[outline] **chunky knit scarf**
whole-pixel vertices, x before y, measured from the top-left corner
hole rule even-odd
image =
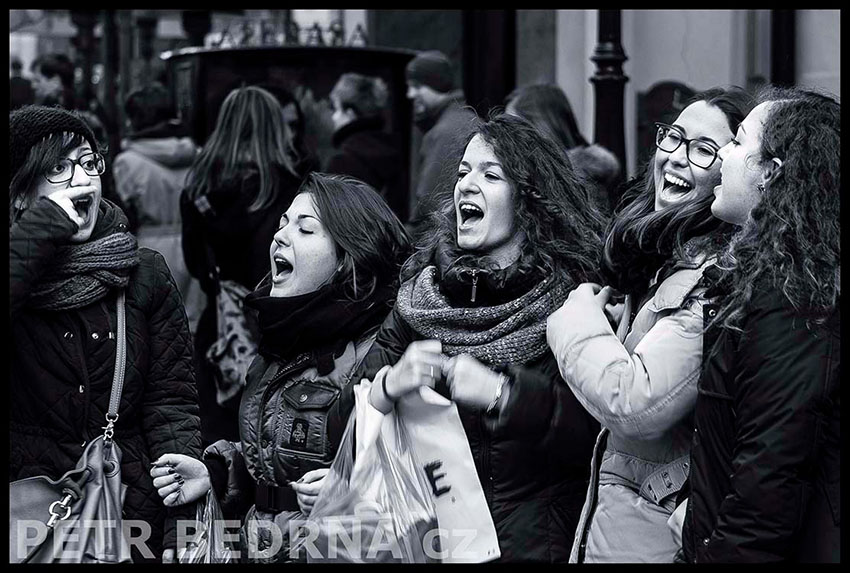
[[[546,338],[546,319],[566,298],[566,289],[556,281],[546,278],[527,293],[509,302],[496,306],[472,308],[453,308],[440,290],[435,280],[437,269],[430,265],[415,277],[405,282],[400,288],[397,299],[397,306],[402,316],[409,325],[422,336],[440,340],[445,354],[449,356],[468,354],[489,365],[525,364],[543,355],[548,349]]]
[[[57,250],[56,256],[49,270],[42,278],[29,297],[28,304],[33,309],[55,311],[81,308],[104,297],[110,289],[127,287],[131,270],[139,263],[137,241],[133,235],[125,231],[109,232],[123,228],[116,223],[126,220],[119,209],[103,199],[98,222],[92,239],[84,243],[66,245]]]

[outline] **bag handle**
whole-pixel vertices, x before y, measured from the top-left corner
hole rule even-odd
[[[106,415],[107,424],[104,428],[104,443],[111,443],[114,433],[114,425],[118,418],[118,411],[123,388],[126,365],[126,332],[125,291],[121,290],[118,295],[117,302],[117,341],[114,374],[108,411]]]

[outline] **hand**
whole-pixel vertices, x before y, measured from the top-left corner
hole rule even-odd
[[[493,371],[474,358],[468,355],[460,355],[449,359],[446,363],[445,372],[452,399],[460,404],[474,407],[480,409],[486,409],[494,400],[498,387],[502,382],[502,375]]]
[[[74,206],[73,201],[84,197],[90,195],[92,200],[96,197],[97,187],[89,185],[90,186],[76,186],[58,190],[46,197],[62,208],[73,222],[77,225],[78,229],[83,226],[85,219],[79,214]],[[96,206],[91,207],[96,209]]]
[[[604,308],[604,310],[612,327],[616,330],[617,326],[621,321],[625,307],[625,303],[619,303],[615,304],[607,303]]]
[[[389,371],[386,376],[386,389],[393,399],[398,399],[421,386],[427,386],[433,388],[440,377],[445,359],[441,353],[442,347],[440,340],[420,340],[411,343],[401,358]]]
[[[175,563],[175,549],[164,549],[162,556],[162,563]],[[177,552],[178,556],[177,562],[182,559],[186,551],[186,548],[182,548]]]
[[[174,506],[181,505],[195,501],[208,492],[211,486],[207,468],[202,462],[194,458],[179,454],[165,454],[153,463],[153,467],[150,472],[154,486],[162,499],[165,506]]]
[[[306,516],[309,516],[324,482],[325,477],[329,472],[329,468],[320,468],[306,473],[296,482],[291,482],[291,487],[296,491],[298,503],[302,513]]]

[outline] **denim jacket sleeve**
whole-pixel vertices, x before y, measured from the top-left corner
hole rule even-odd
[[[659,437],[674,426],[692,410],[695,404],[703,350],[703,326],[702,307],[705,299],[690,292],[679,298],[677,306],[657,305],[664,297],[651,299],[640,311],[657,313],[658,319],[630,352],[616,336],[601,308],[579,304],[569,300],[548,319],[547,338],[558,363],[560,372],[584,407],[602,424],[615,433],[631,439],[651,439]]]

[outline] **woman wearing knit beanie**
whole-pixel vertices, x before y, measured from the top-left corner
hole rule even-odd
[[[560,377],[557,365],[546,343],[546,317],[563,303],[571,288],[596,276],[597,254],[601,246],[602,226],[562,149],[521,118],[501,114],[478,126],[455,156],[457,175],[454,187],[441,190],[440,207],[432,216],[416,254],[406,263],[396,304],[354,380],[374,379],[369,400],[379,411],[388,412],[397,400],[422,386],[430,386],[455,401],[495,526],[502,561],[566,562],[588,482],[588,465],[599,425],[584,410]],[[354,398],[346,392],[341,398],[339,415],[329,421],[339,436]]]
[[[130,550],[133,561],[172,559],[177,518],[194,518],[194,508],[168,509],[157,499],[145,466],[165,452],[179,451],[191,455],[201,454],[197,398],[191,364],[191,340],[179,293],[161,254],[138,248],[121,210],[101,196],[101,179],[106,164],[91,130],[77,114],[57,108],[26,106],[10,114],[10,324],[12,344],[10,408],[10,481],[46,474],[54,480],[73,469],[88,442],[101,434],[109,405],[116,353],[116,302],[120,291],[125,291],[127,357],[123,391],[113,434],[122,451],[122,481],[127,487],[122,516],[127,520],[142,520],[150,526],[150,535]]]

